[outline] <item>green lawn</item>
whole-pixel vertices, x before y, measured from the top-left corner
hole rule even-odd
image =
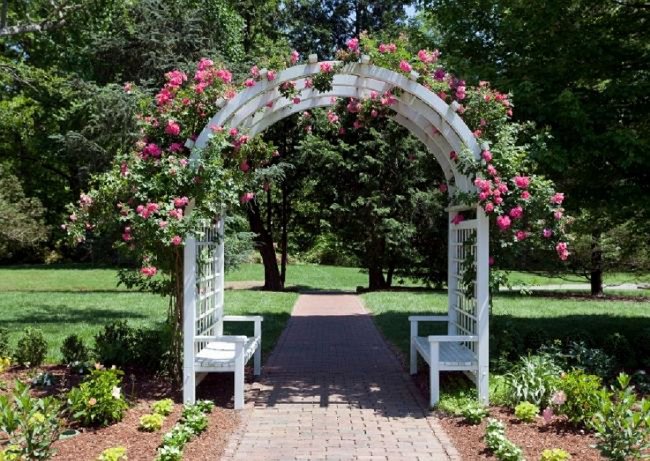
[[[555,276],[543,274],[539,274],[526,272],[512,271],[510,274],[510,281],[512,285],[561,285],[581,283],[584,284],[589,283],[586,278],[573,274],[562,274]],[[604,274],[604,283],[607,285],[613,285],[625,283],[650,283],[650,274],[641,274],[631,273],[613,272]]]
[[[306,264],[304,265],[290,265],[287,269],[287,274],[286,285],[288,289],[313,290],[330,290],[343,291],[356,290],[356,286],[367,286],[368,276],[358,268],[354,268],[331,266],[323,266]],[[259,264],[243,264],[241,267],[227,275],[227,281],[263,281],[264,277],[263,265]]]
[[[491,348],[493,357],[506,347],[506,343],[514,341],[520,343],[523,350],[534,350],[542,343],[550,339],[582,339],[604,349],[624,346],[611,344],[611,334],[619,333],[627,338],[631,347],[627,354],[636,355],[638,360],[647,360],[647,350],[650,343],[650,302],[579,299],[567,299],[520,295],[514,293],[498,295],[493,302],[493,310],[490,327],[493,337]],[[409,327],[408,316],[415,314],[441,314],[446,312],[447,296],[445,292],[413,292],[402,291],[366,293],[362,295],[365,304],[374,315],[376,323],[385,336],[405,354],[409,352]],[[423,330],[423,334],[444,333],[444,328],[438,324],[437,328],[430,326]]]
[[[10,329],[10,339],[13,346],[24,327],[33,326],[42,330],[49,344],[48,362],[55,362],[60,358],[59,350],[61,343],[69,334],[76,333],[90,344],[93,336],[105,324],[118,319],[124,319],[134,326],[146,326],[164,321],[167,307],[166,300],[156,295],[116,288],[117,279],[115,269],[86,269],[78,267],[65,267],[61,268],[42,266],[40,267],[0,268],[0,326]],[[297,297],[297,293],[265,293],[257,291],[225,291],[226,314],[261,314],[265,316],[263,327],[263,351],[267,352],[271,350],[290,315],[291,309]],[[247,325],[235,325],[228,327],[227,331],[247,333]]]

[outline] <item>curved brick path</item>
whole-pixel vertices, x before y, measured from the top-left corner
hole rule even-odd
[[[273,353],[266,365],[253,410],[245,410],[244,422],[238,434],[233,437],[225,454],[225,459],[236,461],[279,460],[440,460],[460,459],[434,418],[428,417],[410,379],[404,372],[399,362],[380,335],[359,299],[352,295],[300,295],[294,308],[292,316]]]

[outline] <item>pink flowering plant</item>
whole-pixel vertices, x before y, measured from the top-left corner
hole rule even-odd
[[[72,242],[79,243],[99,232],[112,236],[115,246],[138,264],[137,270],[121,270],[120,280],[127,285],[160,293],[170,297],[169,318],[175,332],[172,345],[177,361],[171,376],[179,377],[182,318],[182,290],[183,248],[187,235],[199,235],[206,222],[214,222],[228,208],[239,204],[240,198],[250,193],[252,172],[273,156],[274,148],[259,137],[252,138],[236,130],[211,125],[212,139],[201,152],[192,151],[194,141],[213,115],[219,110],[221,100],[234,97],[241,88],[233,83],[230,71],[207,58],[198,63],[193,77],[180,70],[167,73],[165,86],[152,99],[142,98],[143,113],[139,116],[141,137],[130,150],[117,154],[109,171],[94,178],[91,190],[81,195],[78,203],[71,205],[69,219],[63,226]],[[138,97],[131,85],[128,91]]]

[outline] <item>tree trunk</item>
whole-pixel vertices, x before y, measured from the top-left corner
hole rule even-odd
[[[592,231],[591,256],[590,280],[591,284],[591,295],[601,297],[604,295],[603,288],[603,271],[602,250],[600,246],[600,241],[601,233],[597,230]]]
[[[369,288],[371,291],[376,290],[380,290],[386,288],[386,280],[385,282],[383,271],[381,267],[369,267]]]
[[[265,227],[259,207],[254,200],[248,203],[247,214],[251,230],[256,236],[254,240],[261,255],[264,266],[265,278],[264,289],[271,291],[282,291],[284,286],[281,279],[274,246],[272,236]]]
[[[394,264],[390,264],[387,272],[386,283],[386,288],[391,288],[393,283],[393,278],[395,269]]]

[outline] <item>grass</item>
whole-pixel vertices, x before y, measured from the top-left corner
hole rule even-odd
[[[35,267],[0,268],[0,325],[10,331],[10,342],[13,348],[21,332],[29,325],[42,330],[49,345],[47,361],[55,364],[60,358],[59,349],[63,341],[69,334],[76,333],[90,345],[92,338],[105,324],[115,320],[127,320],[131,326],[151,326],[166,319],[167,301],[158,295],[116,288],[117,278],[115,269],[88,269],[76,266],[68,267]],[[225,293],[226,314],[261,314],[265,316],[263,327],[263,351],[267,353],[271,350],[290,315],[291,309],[297,297],[297,293],[267,293],[252,291],[229,291]],[[227,331],[247,333],[249,325],[228,325]]]
[[[627,338],[635,350],[650,341],[650,302],[537,297],[509,293],[496,296],[493,301],[493,308],[490,327],[493,334],[492,356],[498,355],[501,348],[505,348],[508,341],[520,342],[523,349],[533,350],[546,340],[557,338],[585,339],[597,346],[606,348],[609,335],[618,332]],[[447,292],[419,292],[397,291],[367,293],[362,295],[365,304],[373,314],[377,325],[386,337],[406,355],[409,347],[409,315],[444,314],[447,308]],[[441,334],[445,332],[444,325],[423,325],[422,334]]]
[[[590,282],[585,278],[574,274],[560,274],[556,275],[546,274],[541,274],[517,271],[512,271],[510,274],[510,281],[512,285],[548,285],[587,284]],[[650,283],[650,274],[646,273],[642,274],[636,273],[611,272],[604,274],[604,283],[607,285],[617,285],[625,283]]]

